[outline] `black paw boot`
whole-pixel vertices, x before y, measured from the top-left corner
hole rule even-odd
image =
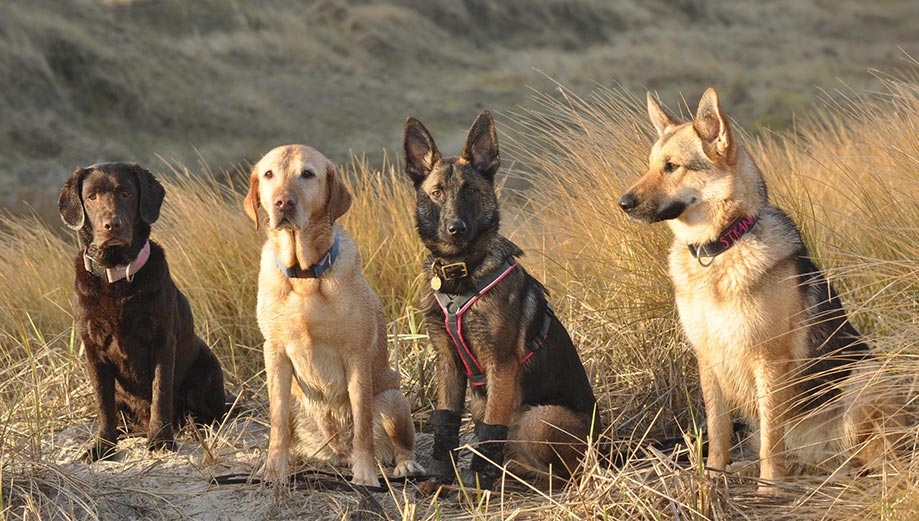
[[[455,476],[454,463],[456,456],[455,450],[459,444],[459,430],[461,422],[461,413],[447,410],[435,410],[431,415],[428,423],[433,427],[434,439],[431,462],[428,467],[431,481],[442,484],[448,484],[453,483]]]
[[[460,477],[465,487],[476,487],[484,490],[492,488],[495,482],[503,473],[504,453],[505,444],[508,434],[508,427],[503,425],[492,425],[481,422],[476,424],[475,433],[479,441],[474,447],[477,453],[473,455],[469,468],[462,471]]]

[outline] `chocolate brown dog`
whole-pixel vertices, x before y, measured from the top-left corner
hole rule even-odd
[[[63,186],[59,198],[60,215],[67,226],[77,231],[84,249],[75,257],[76,281],[75,313],[79,336],[84,348],[98,412],[98,438],[90,444],[83,460],[89,462],[113,455],[117,441],[116,424],[123,421],[129,431],[146,431],[150,449],[174,449],[173,429],[191,415],[195,421],[206,423],[220,418],[226,410],[221,366],[207,345],[195,334],[192,314],[188,302],[172,281],[163,251],[155,242],[149,241],[150,227],[158,218],[165,191],[152,174],[136,163],[103,163],[76,170]]]

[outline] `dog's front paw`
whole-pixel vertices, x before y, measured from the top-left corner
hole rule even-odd
[[[422,475],[425,473],[425,469],[413,459],[407,459],[397,463],[392,474],[396,477],[406,477],[416,475]]]
[[[353,476],[351,482],[356,485],[379,487],[380,484],[373,461],[373,457],[364,457],[356,456],[354,464],[352,468]]]
[[[725,469],[725,472],[734,476],[748,478],[754,478],[759,476],[760,470],[759,460],[748,460],[746,461],[739,461],[728,464]]]
[[[258,479],[265,481],[286,484],[289,478],[289,456],[286,452],[269,450],[268,456],[263,464],[257,472]]]
[[[174,453],[177,449],[177,444],[174,438],[170,437],[168,438],[162,437],[158,437],[153,439],[148,442],[148,451],[153,452],[155,451],[166,450]]]
[[[117,446],[113,442],[101,439],[97,439],[88,445],[84,453],[80,459],[84,463],[90,464],[96,461],[108,459],[117,454]]]

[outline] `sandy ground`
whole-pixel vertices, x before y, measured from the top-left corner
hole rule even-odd
[[[44,441],[48,465],[33,472],[41,475],[41,494],[34,494],[32,500],[42,504],[43,514],[54,511],[67,518],[115,520],[144,519],[245,520],[307,519],[380,519],[379,512],[392,519],[402,519],[406,503],[417,503],[412,507],[417,516],[426,517],[437,509],[453,511],[449,519],[466,517],[453,496],[436,504],[432,499],[420,496],[414,483],[392,483],[389,492],[361,492],[350,490],[344,478],[335,479],[332,474],[348,475],[351,470],[314,461],[302,464],[300,470],[309,475],[292,486],[277,486],[259,483],[216,484],[213,478],[231,475],[239,482],[251,476],[260,464],[268,436],[264,410],[243,413],[215,427],[185,428],[177,433],[178,451],[148,452],[144,437],[122,438],[119,443],[120,453],[112,460],[86,464],[78,461],[95,428],[92,422],[81,423],[60,431]],[[432,440],[429,434],[419,433],[415,454],[423,465]]]

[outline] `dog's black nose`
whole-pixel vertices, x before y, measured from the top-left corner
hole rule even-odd
[[[638,201],[636,197],[631,193],[626,193],[619,199],[618,203],[621,209],[626,212],[629,212],[638,206]]]
[[[461,220],[454,220],[447,224],[447,229],[450,234],[455,236],[464,234],[467,228],[465,222]]]
[[[117,216],[112,216],[114,217],[107,218],[103,220],[103,229],[111,231],[117,230],[121,228],[122,222],[121,218]]]
[[[289,210],[295,206],[295,200],[291,194],[284,194],[279,196],[275,199],[274,204],[279,210]]]

